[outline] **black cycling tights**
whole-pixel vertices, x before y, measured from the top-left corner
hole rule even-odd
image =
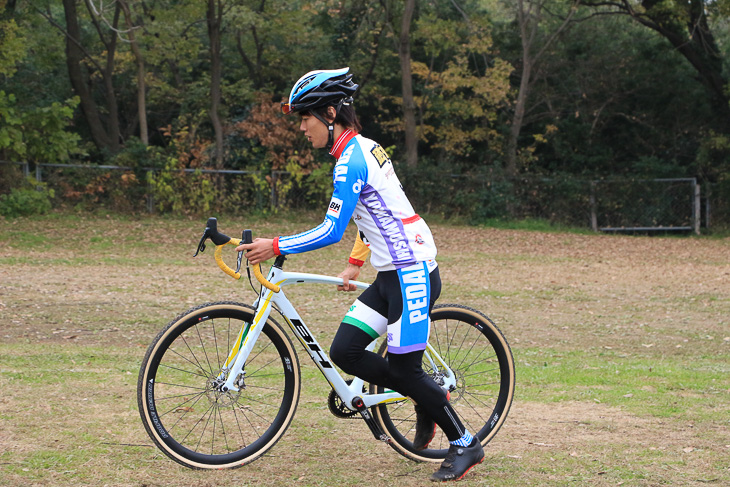
[[[422,369],[422,361],[423,351],[417,351],[404,354],[388,354],[387,359],[373,352],[365,350],[366,346],[372,342],[370,335],[356,327],[342,322],[337,332],[330,351],[330,359],[345,372],[358,377],[368,382],[391,389],[411,398],[419,407],[433,419],[444,432],[450,441],[458,440],[465,432],[465,428],[447,399],[446,392],[433,381]]]

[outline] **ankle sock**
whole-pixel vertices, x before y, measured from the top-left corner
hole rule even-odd
[[[458,446],[467,447],[472,443],[473,437],[467,430],[462,437],[457,440],[453,441],[450,441],[450,444]]]

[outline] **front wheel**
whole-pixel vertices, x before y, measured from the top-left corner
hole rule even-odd
[[[513,357],[509,346],[501,332],[489,318],[478,311],[464,306],[454,305],[436,305],[431,314],[432,322],[429,343],[453,371],[456,377],[456,388],[450,392],[450,402],[467,429],[485,445],[494,437],[506,419],[513,398],[515,386],[515,370]],[[411,400],[405,400],[397,403],[383,404],[373,408],[375,418],[392,439],[391,446],[399,453],[413,460],[420,461],[440,462],[444,459],[449,447],[448,439],[439,428],[428,449],[419,451],[414,449],[412,444],[415,432],[415,412]],[[424,353],[423,370],[438,382],[440,373]],[[380,349],[382,355],[387,355],[387,344],[383,343]],[[379,386],[371,386],[371,392],[383,392]]]
[[[138,382],[138,405],[141,418],[147,432],[156,445],[171,459],[187,467],[199,469],[218,469],[239,467],[260,457],[280,439],[290,424],[298,403],[301,380],[298,358],[290,340],[280,325],[269,317],[246,362],[238,391],[222,392],[215,382],[224,373],[224,364],[237,338],[253,321],[255,310],[247,305],[221,301],[193,308],[170,322],[157,336],[148,349],[141,367]]]

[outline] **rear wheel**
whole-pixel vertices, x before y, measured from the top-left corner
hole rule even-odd
[[[138,403],[141,419],[149,435],[158,447],[171,459],[190,468],[232,468],[241,466],[260,457],[280,439],[290,424],[299,400],[301,379],[298,358],[289,338],[279,324],[272,319],[268,319],[246,363],[239,392],[221,392],[215,383],[223,370],[223,365],[240,332],[252,323],[255,310],[247,305],[229,302],[219,302],[196,307],[181,315],[166,326],[150,345],[142,363],[138,381]]]
[[[431,316],[432,324],[429,342],[456,375],[456,388],[450,392],[450,402],[467,429],[485,445],[494,437],[506,419],[513,399],[515,384],[515,370],[513,357],[509,346],[501,332],[489,318],[477,310],[457,305],[439,305],[434,307]],[[428,449],[419,451],[412,448],[415,431],[415,413],[412,401],[406,400],[400,402],[380,405],[372,409],[375,417],[392,439],[391,446],[399,453],[413,460],[439,462],[444,459],[449,447],[448,439],[439,428]],[[440,376],[424,353],[423,370],[438,382]],[[387,344],[383,343],[380,349],[380,354],[387,355]],[[371,386],[371,392],[384,392],[380,386]]]

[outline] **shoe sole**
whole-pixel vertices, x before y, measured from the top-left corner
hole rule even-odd
[[[431,478],[431,481],[436,482],[452,482],[459,481],[465,477],[467,473],[477,465],[482,463],[486,457],[482,457],[479,461],[467,469],[460,477],[452,479],[437,479]]]

